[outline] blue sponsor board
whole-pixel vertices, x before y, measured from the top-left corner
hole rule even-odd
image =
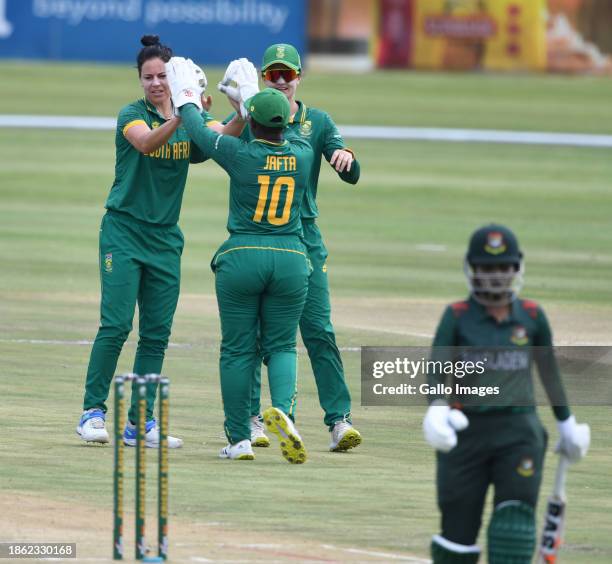
[[[305,47],[306,23],[306,0],[0,0],[0,57],[93,61],[134,61],[140,46],[140,37],[145,34],[156,34],[179,55],[189,56],[200,64],[225,64],[234,58],[247,57],[258,64],[267,45],[278,42],[291,42],[302,52]]]

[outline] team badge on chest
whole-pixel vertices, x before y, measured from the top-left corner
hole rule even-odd
[[[527,344],[529,340],[526,328],[520,325],[518,325],[513,328],[513,333],[510,339],[513,344],[517,345],[522,346]]]
[[[302,137],[307,137],[311,136],[312,132],[312,125],[311,121],[306,121],[300,125],[300,133]]]
[[[535,471],[533,459],[527,457],[522,459],[518,467],[517,466],[517,471],[521,476],[526,477],[532,477]]]
[[[109,254],[105,254],[104,261],[104,268],[105,272],[110,273],[112,272],[113,268],[113,264],[112,253],[107,253]]]

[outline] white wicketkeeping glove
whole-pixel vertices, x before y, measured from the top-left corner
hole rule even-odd
[[[577,424],[573,415],[564,421],[557,421],[560,438],[555,448],[555,452],[560,452],[567,456],[570,462],[576,462],[585,456],[590,445],[590,428],[587,423]]]
[[[240,102],[240,93],[237,86],[232,86],[235,82],[234,77],[240,64],[242,59],[238,59],[230,62],[226,70],[223,78],[221,82],[219,82],[217,86],[219,91],[223,93],[236,102]]]
[[[244,102],[259,92],[258,79],[257,71],[252,63],[245,58],[232,61],[228,66],[223,79],[218,85],[218,89],[232,99],[240,104],[241,108],[241,116],[246,119],[248,112],[244,106]]]
[[[448,452],[457,445],[457,431],[461,431],[468,427],[469,423],[468,419],[462,411],[455,409],[451,409],[447,404],[437,404],[435,402],[427,410],[423,423],[423,428],[426,441],[435,449],[444,452]]]
[[[171,93],[173,103],[175,108],[179,108],[188,103],[194,104],[202,111],[201,93],[202,89],[196,76],[193,67],[194,63],[181,57],[173,57],[165,65],[167,78]]]
[[[198,85],[200,88],[200,97],[204,92],[208,86],[207,78],[202,68],[195,64],[191,59],[187,59],[187,61],[191,67]]]

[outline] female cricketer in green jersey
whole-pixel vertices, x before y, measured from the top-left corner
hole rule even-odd
[[[517,239],[509,229],[500,225],[489,225],[473,232],[465,261],[465,270],[471,291],[470,299],[454,303],[447,307],[438,326],[433,343],[432,358],[443,361],[460,353],[447,347],[459,347],[462,355],[469,354],[472,361],[484,361],[485,372],[466,383],[500,387],[501,399],[477,401],[470,397],[434,395],[424,421],[425,439],[436,449],[438,506],[441,512],[441,533],[433,537],[431,548],[434,563],[477,563],[481,552],[476,543],[488,486],[494,485],[493,513],[488,528],[488,563],[493,564],[528,564],[532,562],[536,532],[534,514],[541,481],[547,434],[536,414],[531,371],[531,357],[535,360],[540,378],[552,405],[560,434],[557,449],[571,461],[577,461],[585,455],[590,441],[589,425],[577,424],[570,412],[552,347],[551,331],[544,312],[535,302],[517,297],[522,282],[523,262]],[[449,382],[443,374],[428,374],[430,387]]]
[[[324,111],[306,106],[302,101],[296,100],[296,91],[301,79],[302,66],[298,51],[291,44],[275,44],[267,48],[264,54],[261,71],[265,86],[282,92],[290,102],[291,116],[287,132],[310,143],[314,153],[314,162],[308,178],[307,190],[302,207],[301,216],[304,239],[313,268],[306,304],[300,322],[300,333],[307,349],[316,383],[320,404],[324,412],[324,421],[331,433],[330,451],[345,451],[361,444],[361,436],[351,423],[351,396],[345,381],[343,366],[332,323],[327,264],[328,252],[316,222],[319,213],[316,201],[319,175],[323,156],[332,165],[342,180],[355,185],[360,178],[360,166],[353,154],[346,146],[331,117]],[[263,430],[260,413],[261,363],[255,369],[251,409],[252,443],[256,446],[268,446],[269,441]],[[252,132],[246,127],[241,137],[248,140]],[[227,93],[227,89],[220,85],[220,91]]]
[[[298,323],[306,300],[310,265],[301,237],[300,210],[312,164],[313,154],[309,144],[299,139],[290,141],[284,139],[283,132],[289,120],[290,108],[286,97],[274,89],[266,89],[245,100],[245,91],[257,92],[257,75],[254,67],[247,60],[237,61],[234,77],[240,88],[243,111],[247,113],[254,140],[249,142],[217,134],[202,126],[202,117],[190,101],[193,96],[193,79],[184,60],[175,57],[166,65],[174,103],[192,140],[206,156],[216,161],[231,176],[228,225],[229,237],[217,251],[212,261],[221,325],[220,379],[225,416],[225,430],[229,443],[219,454],[223,459],[254,460],[250,437],[250,408],[252,376],[257,358],[258,334],[268,372],[273,407],[264,412],[264,419],[269,429],[279,437],[283,456],[291,463],[304,463],[307,455],[301,438],[292,421],[295,406],[297,353],[296,346]]]
[[[203,161],[205,156],[192,144],[179,118],[174,116],[164,65],[173,54],[167,46],[161,45],[157,36],[143,36],[143,47],[137,57],[138,74],[144,91],[143,98],[124,107],[119,114],[115,138],[116,150],[115,180],[106,203],[106,211],[100,230],[101,322],[91,353],[85,386],[84,411],[77,427],[77,433],[87,442],[107,443],[109,439],[105,426],[106,401],[121,349],[131,329],[136,302],[139,308],[139,340],[133,370],[137,374],[160,373],[178,299],[180,282],[180,259],[183,248],[183,234],[177,225],[189,164]],[[153,415],[155,390],[152,385],[148,392],[146,446],[158,447],[159,435]],[[236,136],[245,125],[239,117],[225,126],[206,117],[209,127]],[[135,421],[136,394],[132,394],[132,401],[123,441],[129,445],[135,445],[135,431],[131,422]],[[190,63],[191,70],[198,83],[198,104],[202,110],[200,95],[207,84],[205,77],[199,68]],[[169,447],[174,448],[181,446],[181,440],[169,436]]]

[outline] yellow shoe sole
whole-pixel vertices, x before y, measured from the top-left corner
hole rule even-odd
[[[254,447],[268,447],[270,446],[270,442],[269,438],[265,437],[258,437],[255,441],[251,441],[251,445]]]
[[[268,431],[276,435],[280,442],[281,451],[284,458],[289,462],[293,464],[301,464],[307,461],[307,453],[302,440],[300,436],[296,434],[296,431],[293,425],[286,415],[276,408],[270,407],[263,414],[264,422]]]
[[[345,434],[339,442],[335,448],[330,448],[330,451],[335,452],[344,452],[356,447],[360,445],[362,441],[362,437],[358,431],[354,429],[349,429]]]

